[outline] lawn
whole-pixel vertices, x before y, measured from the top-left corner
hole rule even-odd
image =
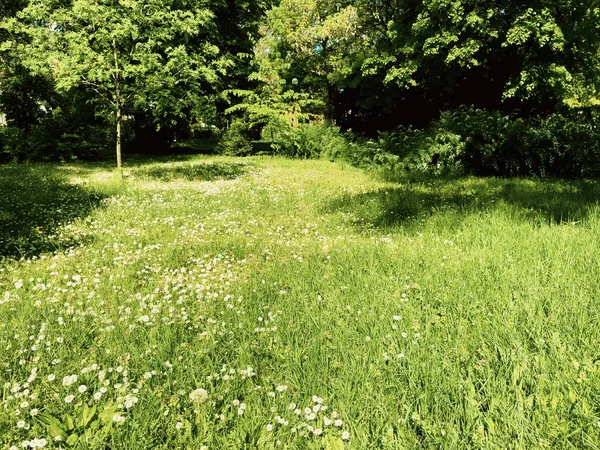
[[[124,184],[106,164],[0,166],[0,448],[169,449],[597,449],[600,441],[600,184],[585,182],[475,178],[437,179],[385,178],[337,163],[259,157],[242,159],[186,155],[168,160],[136,160],[128,165]]]

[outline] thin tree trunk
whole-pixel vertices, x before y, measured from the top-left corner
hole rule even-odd
[[[122,161],[121,152],[121,133],[122,111],[121,96],[120,87],[119,68],[117,50],[116,46],[116,42],[117,41],[113,40],[113,44],[115,68],[114,83],[115,81],[115,97],[116,119],[116,130],[117,134],[116,139],[116,147],[117,167],[121,175],[121,179],[123,179]]]
[[[116,114],[117,119],[116,128],[117,135],[116,138],[116,149],[117,163],[117,167],[122,173],[122,169],[121,146],[121,124],[122,118],[120,105],[118,104]]]

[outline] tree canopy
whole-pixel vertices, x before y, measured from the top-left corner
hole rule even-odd
[[[600,1],[514,0],[320,0],[6,0],[1,6],[0,47],[4,92],[0,101],[12,121],[25,128],[41,119],[37,107],[77,90],[101,117],[110,117],[117,129],[124,117],[135,117],[136,125],[167,129],[208,122],[223,128],[232,116],[244,116],[251,126],[286,121],[284,114],[295,110],[307,120],[316,117],[371,136],[404,124],[422,128],[440,117],[441,112],[467,106],[532,118],[544,118],[561,111],[595,108],[599,103]]]
[[[59,2],[43,0],[35,2],[16,4],[2,22],[2,50],[4,54],[16,55],[19,64],[34,76],[45,78],[61,93],[83,86],[91,96],[90,100],[98,111],[111,113],[117,130],[117,146],[120,150],[120,129],[123,118],[132,115],[159,128],[191,121],[199,105],[207,104],[201,99],[216,95],[224,86],[248,78],[240,61],[251,52],[254,35],[263,10],[269,2],[182,0],[112,0]]]
[[[426,124],[444,109],[465,105],[504,110],[518,110],[522,115],[547,114],[565,106],[588,105],[595,101],[598,86],[599,24],[598,2],[562,1],[549,0],[530,2],[510,0],[499,1],[435,0],[348,0],[341,2],[314,0],[282,0],[281,4],[271,10],[263,39],[268,41],[271,59],[279,59],[282,77],[298,76],[307,90],[327,100],[332,117],[347,125],[368,128],[374,121],[381,127],[391,127],[399,123]]]

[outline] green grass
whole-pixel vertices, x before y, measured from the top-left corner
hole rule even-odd
[[[273,158],[214,158],[187,156],[174,160],[133,160],[126,169],[125,184],[106,165],[36,165],[0,167],[0,430],[0,449],[46,441],[46,448],[115,449],[177,448],[292,449],[564,449],[600,447],[600,237],[599,184],[592,182],[511,180],[471,178],[385,181],[355,168],[321,161],[295,161]]]

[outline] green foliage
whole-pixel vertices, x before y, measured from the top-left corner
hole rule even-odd
[[[3,162],[18,161],[26,161],[31,154],[34,161],[39,154],[51,149],[52,144],[48,142],[47,136],[37,126],[27,131],[12,127],[0,127],[0,152]]]
[[[376,66],[386,74],[385,80],[402,86],[423,85],[427,88],[440,87],[452,90],[452,84],[467,74],[470,69],[481,66],[493,76],[501,77],[505,96],[529,99],[536,97],[538,101],[551,96],[562,100],[574,86],[569,86],[575,74],[585,74],[589,83],[596,83],[598,75],[589,71],[575,59],[591,48],[597,48],[599,42],[588,20],[595,15],[586,5],[576,2],[543,1],[531,7],[525,7],[526,3],[514,1],[500,3],[488,1],[474,3],[460,0],[424,1],[419,9],[414,5],[394,11],[387,18],[388,30],[378,43],[381,50],[403,49],[385,61],[378,54],[368,60],[371,74]],[[492,73],[497,64],[514,64],[504,75]],[[445,78],[435,81],[436,67],[445,67]],[[371,5],[367,2],[362,16],[368,20],[368,9]],[[372,22],[366,21],[363,26],[375,26]],[[598,58],[593,51],[587,57]],[[574,26],[579,32],[571,33]]]
[[[75,159],[92,160],[104,159],[112,153],[112,147],[110,143],[115,139],[112,131],[103,120],[98,120],[90,110],[85,110],[74,94],[72,99],[66,99],[50,111],[44,113],[37,123],[24,128],[14,126],[0,127],[0,160],[9,161],[67,161]]]
[[[558,113],[545,118],[522,118],[515,114],[505,114],[499,111],[489,111],[469,108],[443,112],[440,119],[424,130],[401,127],[392,132],[381,133],[377,140],[348,136],[333,158],[347,161],[356,166],[394,172],[445,174],[473,173],[477,175],[587,178],[600,176],[600,131],[597,125],[597,112],[591,109]]]
[[[370,169],[374,169],[396,170],[399,159],[399,157],[388,150],[390,139],[387,135],[382,135],[380,140],[364,138],[347,133],[344,135],[340,136],[342,140],[336,145],[332,154],[324,155],[331,160],[335,160],[347,162],[355,166]]]
[[[8,124],[21,129],[27,129],[37,125],[45,118],[46,114],[56,103],[56,95],[52,80],[45,76],[33,74],[23,66],[18,65],[6,69],[0,77],[0,111],[6,114]]]
[[[391,132],[382,132],[377,139],[370,139],[350,134],[328,136],[329,141],[337,144],[329,147],[334,147],[335,152],[323,154],[333,160],[345,161],[355,166],[379,171],[405,173],[457,174],[462,172],[462,163],[461,159],[464,154],[464,145],[460,135],[441,129],[430,131],[415,130],[409,127],[403,127]]]
[[[31,72],[49,77],[55,82],[57,89],[65,91],[84,86],[94,97],[97,114],[111,112],[106,116],[116,124],[117,152],[120,155],[122,118],[126,115],[140,110],[155,124],[174,124],[189,111],[194,103],[193,99],[217,82],[219,72],[225,69],[226,64],[219,56],[219,49],[209,40],[214,27],[214,14],[202,1],[188,0],[182,2],[162,1],[126,1],[122,2],[79,0],[66,4],[45,0],[28,5],[16,18],[4,20],[0,26],[12,34],[13,39],[5,46],[19,56],[21,63]]]
[[[332,160],[339,158],[347,144],[346,139],[340,135],[338,128],[323,124],[314,125],[308,124],[300,124],[297,128],[293,128],[286,124],[274,132],[274,143],[271,145],[277,154],[293,158],[308,159],[317,159],[323,157]]]
[[[3,74],[2,76],[3,71],[13,65],[18,58],[15,57],[18,55],[11,54],[8,50],[10,47],[9,39],[10,41],[10,35],[1,25],[2,19],[12,18],[27,5],[28,0],[3,0],[0,4],[0,83],[2,82]]]
[[[228,130],[225,131],[221,137],[215,148],[216,153],[224,155],[235,156],[240,156],[249,155],[252,151],[252,145],[250,140],[248,127],[244,122],[237,120],[232,122]]]
[[[344,79],[352,73],[353,61],[348,57],[359,37],[357,10],[355,6],[332,1],[300,0],[284,0],[268,12],[266,24],[262,31],[263,37],[258,43],[257,62],[261,68],[268,67],[271,80],[278,78],[284,85],[294,79],[298,80],[298,88],[316,102],[311,112],[333,119],[333,112],[337,87],[344,84]]]
[[[87,90],[90,102],[82,109],[92,111],[114,123],[124,116],[135,116],[138,127],[202,132],[213,126],[224,126],[221,90],[231,88],[249,88],[248,75],[253,69],[250,59],[257,30],[265,11],[271,4],[270,0],[251,1],[243,0],[220,1],[216,0],[203,0],[128,2],[90,1],[60,2],[47,1],[33,2],[10,0],[0,5],[0,63],[5,63],[0,70],[4,107],[0,97],[0,110],[8,113],[10,121],[14,117],[13,110],[18,109],[39,115],[39,95],[31,81],[22,75],[12,76],[15,67],[23,67],[23,71],[49,84],[43,93],[50,96],[70,95],[73,88]],[[20,95],[24,101],[14,101]]]
[[[397,168],[404,171],[439,174],[454,174],[463,172],[463,159],[465,151],[465,145],[460,135],[440,127],[436,127],[430,131],[414,130],[410,128],[401,129],[393,133],[387,133],[380,137],[380,141],[386,149],[399,156]]]
[[[63,442],[69,447],[76,447],[79,442],[85,443],[92,448],[98,448],[102,446],[110,432],[114,422],[113,417],[119,412],[119,406],[110,402],[104,405],[102,409],[98,410],[97,405],[89,406],[86,402],[76,405],[73,416],[66,414],[59,418],[52,415],[46,412],[38,414],[37,419],[46,426],[49,435],[59,442]]]
[[[600,175],[600,132],[596,124],[597,114],[591,110],[583,110],[576,112],[557,113],[543,119],[535,118],[524,119],[514,115],[508,115],[493,111],[463,109],[457,111],[444,113],[436,125],[437,129],[447,130],[460,136],[463,146],[460,157],[466,170],[475,174],[513,176],[517,175],[524,176],[596,177]]]
[[[521,1],[411,0],[385,0],[345,1],[285,0],[270,11],[259,49],[268,52],[268,59],[262,53],[258,58],[259,64],[268,63],[284,81],[296,77],[307,92],[326,103],[324,110],[326,117],[335,119],[337,124],[373,135],[375,131],[389,130],[401,124],[424,127],[444,110],[472,104],[483,109],[513,111],[524,117],[531,112],[545,117],[559,111],[563,104],[589,105],[596,101],[600,80],[598,69],[600,9],[595,1],[593,7],[584,2],[544,0],[533,4]]]

